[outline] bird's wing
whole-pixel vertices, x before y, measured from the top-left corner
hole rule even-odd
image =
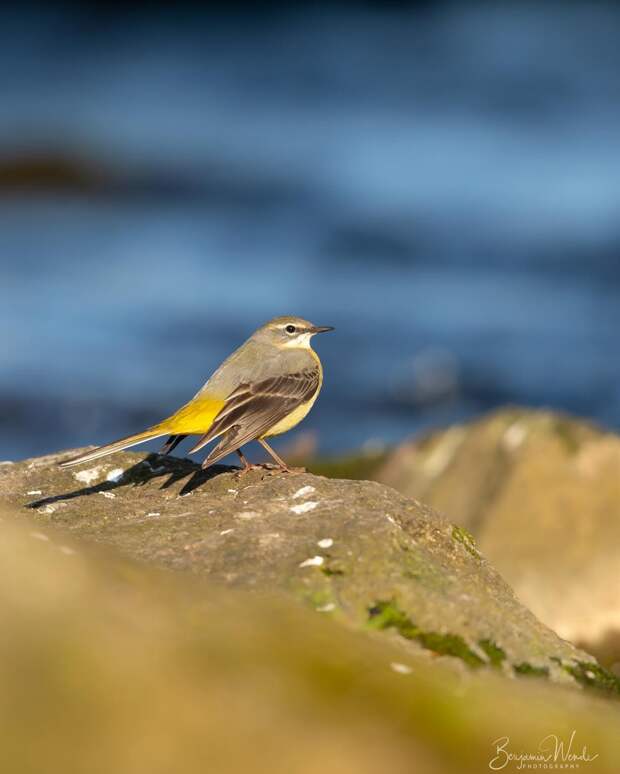
[[[194,452],[221,435],[225,436],[222,441],[209,455],[205,461],[205,466],[212,464],[250,441],[260,437],[295,410],[313,397],[320,384],[320,372],[318,366],[297,372],[240,385],[226,399],[224,405],[214,420],[210,429],[189,452]]]

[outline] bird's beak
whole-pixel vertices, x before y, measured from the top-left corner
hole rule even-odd
[[[321,333],[332,331],[334,330],[334,327],[330,326],[313,326],[309,329],[312,334],[316,334]]]

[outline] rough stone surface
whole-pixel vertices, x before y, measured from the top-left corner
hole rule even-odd
[[[409,653],[439,654],[453,664],[495,668],[509,675],[544,674],[556,681],[589,683],[619,689],[588,655],[556,636],[518,601],[507,584],[478,551],[470,535],[427,507],[375,482],[330,480],[306,474],[265,476],[257,470],[243,477],[220,467],[205,473],[187,461],[125,453],[84,468],[61,470],[56,466],[63,454],[0,466],[0,496],[43,526],[62,528],[75,536],[115,546],[127,556],[165,567],[200,574],[222,586],[286,592],[322,614],[359,628],[382,631]]]
[[[456,674],[420,654],[406,653],[386,638],[370,638],[300,606],[294,600],[218,589],[198,576],[163,571],[119,559],[112,550],[90,547],[51,527],[34,524],[22,514],[15,516],[0,509],[0,730],[0,771],[23,774],[135,774],[268,772],[272,774],[394,774],[486,771],[497,754],[495,740],[508,737],[508,752],[535,754],[549,733],[578,755],[585,745],[590,761],[579,769],[610,774],[620,771],[620,749],[617,744],[620,704],[540,680],[507,680],[485,669]]]
[[[467,425],[453,427],[397,448],[375,476],[409,496],[420,497],[472,532],[481,550],[512,586],[519,598],[543,621],[562,636],[590,650],[610,666],[620,661],[620,437],[557,413],[510,409],[497,413]]]

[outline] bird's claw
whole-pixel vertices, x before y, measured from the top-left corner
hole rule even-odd
[[[256,464],[252,463],[238,470],[235,475],[241,477],[254,470],[261,470],[265,476],[271,476],[279,473],[283,473],[291,475],[298,475],[307,472],[306,468],[300,467],[283,467],[269,463]]]

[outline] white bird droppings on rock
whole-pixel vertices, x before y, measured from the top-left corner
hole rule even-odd
[[[317,566],[321,566],[324,562],[324,558],[318,555],[305,560],[299,564],[300,568]]]
[[[96,466],[96,467],[81,471],[72,473],[76,480],[87,485],[98,479],[101,468],[101,466]]]
[[[502,441],[504,447],[511,451],[516,450],[525,440],[528,434],[528,429],[524,422],[518,421],[510,426],[505,432]]]
[[[329,538],[325,538],[318,541],[317,545],[322,548],[326,549],[332,547],[334,542],[333,539]]]
[[[250,520],[256,518],[260,515],[258,512],[254,511],[243,511],[236,515],[236,519],[237,518],[245,520]]]
[[[397,662],[393,662],[389,665],[393,671],[402,674],[411,674],[412,670],[410,666]]]
[[[118,482],[122,478],[124,474],[124,470],[121,468],[116,468],[107,473],[106,480],[110,482]]]
[[[305,497],[315,492],[317,490],[312,486],[308,485],[301,488],[293,494],[292,499],[297,499],[301,497]]]
[[[312,510],[318,506],[318,502],[314,501],[308,501],[299,505],[291,506],[290,510],[295,513],[299,515],[300,514],[306,513]]]
[[[30,536],[36,539],[41,540],[47,542],[49,542],[49,537],[46,535],[42,533],[38,532],[30,532]]]

